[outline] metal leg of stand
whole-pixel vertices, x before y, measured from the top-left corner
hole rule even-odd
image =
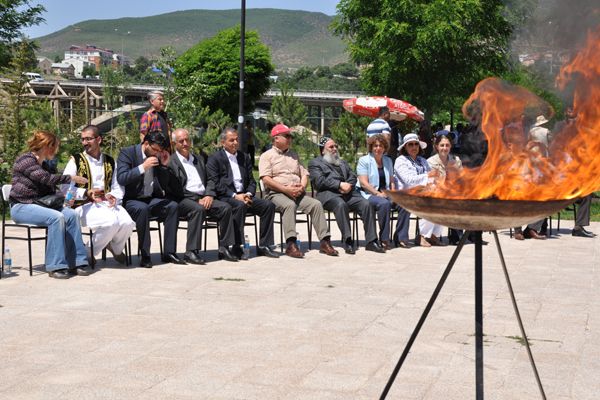
[[[498,237],[497,232],[493,230],[493,233],[503,270],[514,309],[521,333],[525,343],[527,352],[535,377],[542,399],[546,400],[546,396],[537,370],[535,362],[533,358],[529,343],[522,321],[515,297],[514,293],[507,269]]]
[[[467,230],[460,240],[444,272],[418,322],[401,356],[388,381],[380,397],[380,400],[384,400],[392,386],[396,377],[400,370],[421,328],[424,323],[440,292],[460,253],[469,234]]]
[[[484,400],[484,385],[483,362],[483,324],[482,301],[482,231],[474,231],[473,233],[475,237],[475,326],[476,380],[476,400]]]

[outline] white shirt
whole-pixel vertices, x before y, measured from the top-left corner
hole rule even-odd
[[[176,154],[182,164],[187,177],[187,181],[185,189],[190,192],[200,195],[204,195],[206,190],[206,189],[193,162],[193,155],[190,153],[187,159],[183,157],[180,153],[176,151]]]
[[[88,154],[84,153],[85,157],[89,163],[92,183],[91,188],[105,188],[105,173],[103,164],[104,160],[104,156],[101,154],[99,159],[94,158]],[[110,194],[120,201],[123,197],[123,187],[117,183],[117,166],[115,160],[115,167],[113,171],[111,186],[111,191],[106,194]],[[65,168],[63,175],[77,175],[78,173],[74,158],[71,157]],[[81,200],[88,198],[86,197],[87,188],[77,188],[76,199]],[[66,194],[70,184],[63,184],[61,187],[61,191]]]
[[[243,190],[243,182],[238,162],[237,157],[237,151],[234,155],[225,150],[223,150],[227,156],[232,170],[233,176],[233,182],[237,193],[241,193]]]

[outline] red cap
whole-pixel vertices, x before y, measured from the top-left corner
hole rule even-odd
[[[290,128],[285,125],[280,123],[274,126],[271,131],[271,136],[274,137],[278,135],[291,132]]]

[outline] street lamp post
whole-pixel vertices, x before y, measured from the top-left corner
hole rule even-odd
[[[244,113],[244,82],[245,52],[245,24],[246,4],[246,0],[241,0],[241,15],[240,38],[240,62],[239,85],[239,103],[238,126],[238,134],[241,135],[243,134]]]

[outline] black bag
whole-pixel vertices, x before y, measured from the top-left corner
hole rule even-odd
[[[62,194],[50,194],[34,200],[33,201],[34,204],[48,208],[54,209],[60,211],[63,209],[65,198]]]

